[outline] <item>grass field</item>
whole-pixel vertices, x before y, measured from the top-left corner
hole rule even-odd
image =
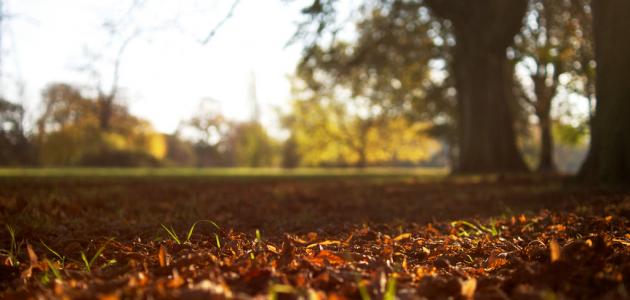
[[[231,179],[246,178],[336,178],[344,177],[353,178],[427,178],[439,178],[448,174],[448,170],[443,168],[367,168],[363,169],[347,168],[302,168],[292,169],[270,168],[0,168],[0,178],[23,177],[199,177],[211,179],[216,178],[220,179],[227,178]]]
[[[355,299],[552,299],[624,299],[630,286],[630,193],[626,190],[609,190],[567,183],[564,178],[527,176],[515,177],[489,176],[445,177],[446,170],[424,169],[375,169],[357,170],[301,169],[289,171],[271,169],[4,169],[0,171],[0,219],[4,230],[0,235],[0,299],[59,298],[143,299],[147,298],[192,299],[220,298]]]

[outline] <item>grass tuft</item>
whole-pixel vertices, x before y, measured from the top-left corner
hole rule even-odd
[[[162,227],[168,234],[175,243],[180,244],[191,242],[190,241],[196,227],[199,223],[208,223],[214,226],[217,230],[218,230],[222,229],[214,221],[210,220],[199,220],[197,221],[196,221],[192,224],[187,232],[186,238],[182,241],[172,226],[167,227],[166,225],[162,224],[160,224]],[[215,231],[215,236],[217,239],[217,245],[220,249],[220,244],[218,241],[218,236],[216,232]]]
[[[82,261],[83,261],[84,265],[85,268],[88,273],[91,273],[91,270],[94,263],[98,257],[102,254],[106,247],[109,243],[110,242],[114,240],[114,238],[110,238],[101,246],[90,260],[88,260],[86,254],[82,251],[80,252]]]
[[[163,224],[161,224],[162,228],[166,231],[174,242],[178,244],[181,244],[181,242],[177,234],[171,225],[170,229]]]
[[[0,250],[0,253],[6,255],[8,259],[11,266],[18,266],[19,264],[18,257],[19,253],[19,249],[21,248],[22,243],[21,241],[18,245],[16,238],[15,230],[12,226],[7,224],[6,228],[9,233],[10,237],[10,241],[9,250],[3,250],[5,249]]]

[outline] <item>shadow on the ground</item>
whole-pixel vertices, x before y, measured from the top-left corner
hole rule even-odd
[[[107,236],[114,236],[119,239],[152,238],[164,233],[159,224],[173,225],[177,230],[185,230],[196,220],[212,220],[224,227],[247,232],[259,229],[269,236],[286,232],[301,232],[333,230],[345,224],[369,223],[406,224],[469,218],[495,217],[538,211],[542,209],[561,210],[575,210],[584,207],[602,209],[608,204],[619,202],[625,197],[625,193],[615,193],[565,184],[562,178],[474,181],[452,179],[438,182],[413,180],[397,181],[341,180],[292,180],[210,181],[201,179],[161,178],[139,179],[112,178],[99,180],[75,178],[54,178],[34,179],[22,178],[0,181],[0,214],[5,222],[19,228],[23,235],[39,239],[52,240]]]

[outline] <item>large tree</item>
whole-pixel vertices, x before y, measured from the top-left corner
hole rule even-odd
[[[363,158],[356,161],[359,166],[366,164],[366,137],[368,132],[388,124],[388,120],[398,120],[402,117],[407,118],[410,124],[420,121],[434,124],[422,133],[430,133],[446,142],[449,146],[455,144],[454,131],[455,124],[454,109],[455,104],[452,80],[447,76],[450,63],[450,49],[453,40],[448,27],[428,13],[426,6],[420,1],[379,0],[364,2],[356,11],[356,20],[352,20],[357,35],[351,37],[316,40],[315,44],[307,48],[297,71],[298,78],[314,96],[313,101],[334,97],[338,106],[350,112],[363,111],[360,115],[353,114],[353,130],[340,130],[345,135],[344,140],[353,140],[352,147]],[[333,11],[330,1],[315,1],[307,12],[316,16],[325,16]],[[323,18],[323,28],[332,27],[333,34],[340,27],[330,25],[331,21]]]
[[[554,142],[552,132],[553,121],[551,114],[554,99],[561,87],[583,94],[586,98],[590,98],[591,78],[593,71],[590,34],[590,17],[588,0],[573,0],[569,1],[547,0],[532,0],[525,24],[516,38],[516,42],[513,48],[514,61],[527,70],[530,83],[525,82],[525,78],[518,77],[517,82],[522,84],[523,91],[520,98],[531,107],[538,120],[541,138],[538,171],[545,172],[552,172],[556,169],[553,156],[554,150]],[[562,86],[560,79],[561,74],[570,74],[574,80],[569,84]]]
[[[513,80],[513,72],[507,59],[506,51],[521,27],[522,21],[527,9],[527,0],[482,0],[476,1],[454,0],[427,0],[426,2],[435,14],[452,22],[456,42],[453,54],[453,66],[458,105],[459,123],[459,172],[515,172],[527,170],[516,145],[512,111],[513,96],[512,92]]]
[[[610,181],[625,182],[630,181],[630,38],[630,1],[624,0],[594,0],[592,4],[595,47],[595,55],[597,63],[596,92],[597,100],[595,116],[592,122],[592,133],[591,148],[580,174],[585,178],[606,182]]]

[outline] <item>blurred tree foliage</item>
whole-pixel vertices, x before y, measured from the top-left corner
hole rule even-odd
[[[50,84],[43,93],[44,111],[37,121],[38,133],[37,140],[39,148],[39,160],[44,165],[82,165],[105,166],[126,166],[157,165],[166,153],[166,141],[160,133],[155,132],[148,122],[130,115],[124,106],[116,105],[112,107],[112,122],[108,131],[102,130],[100,126],[98,102],[85,96],[76,88],[67,84]]]
[[[426,123],[414,122],[402,116],[392,116],[384,113],[382,107],[367,99],[353,98],[353,101],[340,101],[338,96],[315,94],[309,90],[294,88],[295,97],[290,114],[283,118],[284,126],[292,132],[286,147],[293,147],[285,150],[285,164],[312,166],[354,166],[415,164],[427,160],[441,149],[440,144],[426,133],[428,127]]]
[[[519,99],[532,108],[534,114],[537,118],[540,134],[540,148],[538,161],[538,171],[549,172],[555,171],[554,154],[553,123],[551,113],[554,100],[562,87],[567,92],[574,92],[584,95],[589,104],[589,112],[594,90],[594,59],[592,47],[592,36],[590,6],[590,0],[531,0],[522,31],[515,37],[515,43],[510,52],[514,62],[525,71],[518,74],[516,82],[520,88]],[[564,75],[568,78],[564,84],[560,80],[560,75]]]
[[[33,160],[32,154],[34,150],[25,133],[23,127],[24,110],[22,106],[0,98],[0,166],[10,166],[32,164]]]
[[[233,123],[223,141],[222,154],[225,155],[229,165],[239,167],[256,167],[275,166],[279,165],[279,151],[280,147],[276,141],[270,137],[260,123],[253,121],[248,122]]]
[[[551,120],[552,101],[561,90],[565,94],[582,94],[592,106],[594,91],[594,65],[589,0],[561,1],[534,0],[504,1],[486,0],[477,2],[453,0],[418,1],[410,0],[364,0],[347,19],[340,15],[343,1],[315,0],[302,10],[305,17],[294,38],[306,44],[301,62],[295,74],[305,81],[308,89],[321,97],[343,94],[343,105],[354,106],[354,102],[367,99],[380,109],[383,116],[404,116],[433,123],[428,131],[446,143],[452,160],[461,171],[489,171],[524,170],[523,164],[515,147],[515,136],[524,141],[525,155],[537,155],[538,170],[553,171],[553,124],[562,120]],[[540,134],[529,129],[532,114],[537,116]]]
[[[445,118],[452,122],[454,109],[453,98],[444,99],[435,92],[451,87],[451,82],[444,81],[449,59],[448,51],[452,37],[444,25],[430,16],[427,9],[417,2],[391,1],[382,1],[366,4],[360,8],[360,17],[354,25],[356,29],[356,40],[351,41],[339,40],[335,36],[329,45],[314,44],[307,48],[297,71],[298,76],[307,83],[308,88],[316,92],[323,90],[343,87],[349,90],[352,98],[366,98],[384,110],[384,114],[402,115],[407,114],[427,120]],[[421,107],[424,109],[412,110],[413,107]]]
[[[355,21],[356,37],[350,40],[337,39],[337,30],[331,29],[330,43],[319,43],[318,37],[313,37],[297,69],[296,81],[303,85],[292,107],[295,117],[285,123],[294,132],[290,139],[303,153],[302,162],[307,165],[328,164],[361,166],[401,160],[415,163],[428,157],[429,150],[435,147],[434,140],[427,139],[427,132],[454,145],[454,94],[451,81],[444,74],[448,72],[448,61],[449,33],[443,24],[430,17],[427,9],[417,2],[391,1],[373,1],[361,6],[358,12],[359,18]],[[328,13],[334,13],[333,2],[316,2],[304,12],[323,18],[321,22],[330,22]],[[303,27],[313,24],[306,21],[295,37],[309,40],[308,34],[321,35],[328,25],[322,23],[315,32]],[[432,121],[433,127],[425,125],[418,127],[418,121]],[[391,135],[385,134],[387,128],[396,132]],[[412,131],[418,135],[411,139],[407,138]],[[416,150],[410,151],[411,145],[419,146]],[[400,128],[401,124],[407,124],[409,128]],[[394,146],[394,140],[402,144]],[[422,141],[429,143],[422,146]]]
[[[306,42],[303,61],[296,73],[308,82],[318,79],[318,70],[328,73],[333,78],[318,81],[333,85],[350,87],[355,96],[362,95],[382,105],[387,112],[408,111],[437,125],[434,132],[445,134],[453,151],[451,157],[458,159],[457,169],[466,172],[523,170],[524,166],[516,148],[510,94],[511,80],[505,50],[520,26],[520,16],[525,14],[525,0],[504,2],[494,1],[469,2],[465,1],[421,1],[385,0],[363,1],[360,7],[360,17],[355,21],[356,37],[350,37],[350,48],[336,38],[346,25],[337,15],[339,1],[315,0],[302,11],[306,17],[296,34],[296,38]],[[319,86],[310,84],[316,93]]]
[[[229,120],[222,115],[217,102],[207,98],[199,106],[196,113],[189,119],[181,123],[176,136],[184,139],[188,138],[191,142],[180,141],[177,149],[191,148],[194,155],[193,164],[199,167],[222,166],[251,167],[263,167],[276,166],[280,164],[280,144],[269,136],[264,127],[257,121],[238,122]]]

